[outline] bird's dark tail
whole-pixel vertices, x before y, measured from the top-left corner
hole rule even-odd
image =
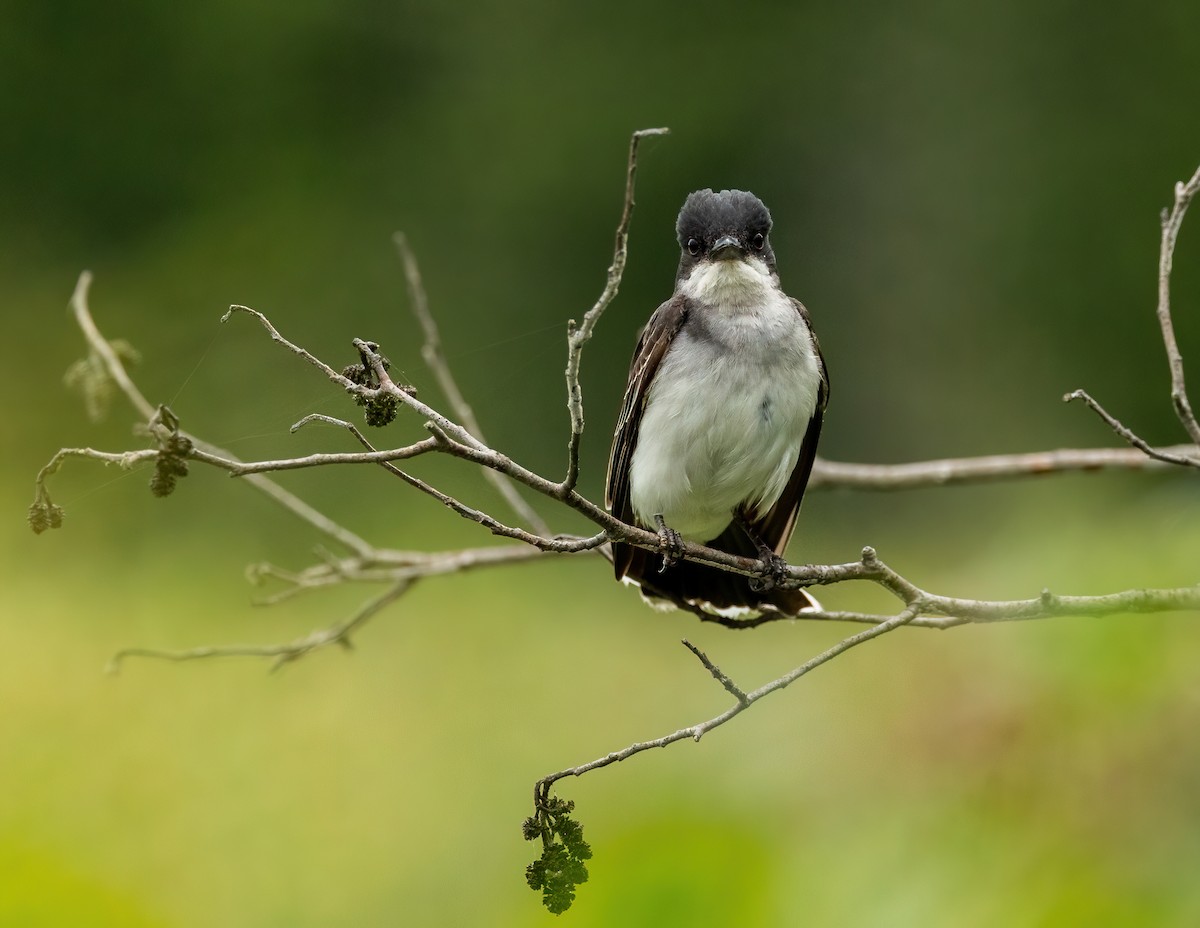
[[[689,561],[680,561],[660,571],[663,556],[657,552],[614,543],[613,552],[618,578],[637,583],[650,603],[736,618],[739,613],[759,613],[770,611],[790,615],[821,608],[816,600],[802,589],[777,589],[757,591],[751,587],[751,578]],[[759,558],[758,547],[741,526],[734,522],[717,538],[705,543],[710,547],[732,554],[752,558]]]

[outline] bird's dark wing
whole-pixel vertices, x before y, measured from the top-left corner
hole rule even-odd
[[[634,522],[629,489],[629,469],[638,438],[639,430],[651,383],[661,363],[687,316],[687,300],[677,295],[656,310],[641,333],[632,362],[622,408],[616,425],[607,474],[605,502],[612,514],[626,523]],[[614,569],[618,580],[626,574],[632,559],[639,550],[625,545],[613,544]]]
[[[829,394],[829,380],[823,357],[816,337],[812,335],[813,347],[820,374],[817,403],[803,439],[797,463],[778,501],[763,516],[749,519],[750,527],[761,541],[782,557],[789,542],[807,483],[811,473]],[[798,301],[793,299],[798,312],[808,321],[807,309]]]

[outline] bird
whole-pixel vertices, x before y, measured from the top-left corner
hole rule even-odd
[[[771,613],[788,616],[822,608],[805,589],[783,589],[784,556],[812,469],[829,394],[827,370],[805,306],[782,290],[771,243],[772,216],[760,198],[746,191],[702,189],[688,195],[675,222],[680,256],[673,295],[656,309],[639,335],[615,432],[607,472],[605,502],[611,514],[623,522],[659,533],[659,552],[614,541],[612,551],[616,579],[638,586],[649,605],[662,610],[681,609],[701,615],[740,619]],[[761,559],[767,567],[762,576],[751,578],[678,557],[683,539],[732,554]]]

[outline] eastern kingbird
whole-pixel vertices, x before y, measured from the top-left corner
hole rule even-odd
[[[675,225],[681,252],[673,297],[656,309],[639,337],[610,456],[606,493],[606,506],[621,520],[659,532],[663,555],[620,543],[612,544],[616,578],[638,585],[651,606],[734,617],[775,612],[790,615],[820,607],[804,590],[779,590],[771,575],[754,579],[675,558],[670,551],[681,538],[735,554],[767,560],[777,576],[813,464],[829,388],[823,359],[804,305],[782,291],[769,238],[773,221],[765,205],[750,192],[706,189],[688,195]]]

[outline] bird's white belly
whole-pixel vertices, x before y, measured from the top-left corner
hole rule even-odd
[[[740,506],[762,514],[778,500],[796,464],[803,439],[817,401],[820,376],[811,339],[791,303],[751,315],[708,320],[704,337],[681,331],[654,377],[640,425],[629,477],[631,503],[638,522],[653,528],[656,514],[688,540],[703,542],[714,538],[729,525],[733,511]]]

